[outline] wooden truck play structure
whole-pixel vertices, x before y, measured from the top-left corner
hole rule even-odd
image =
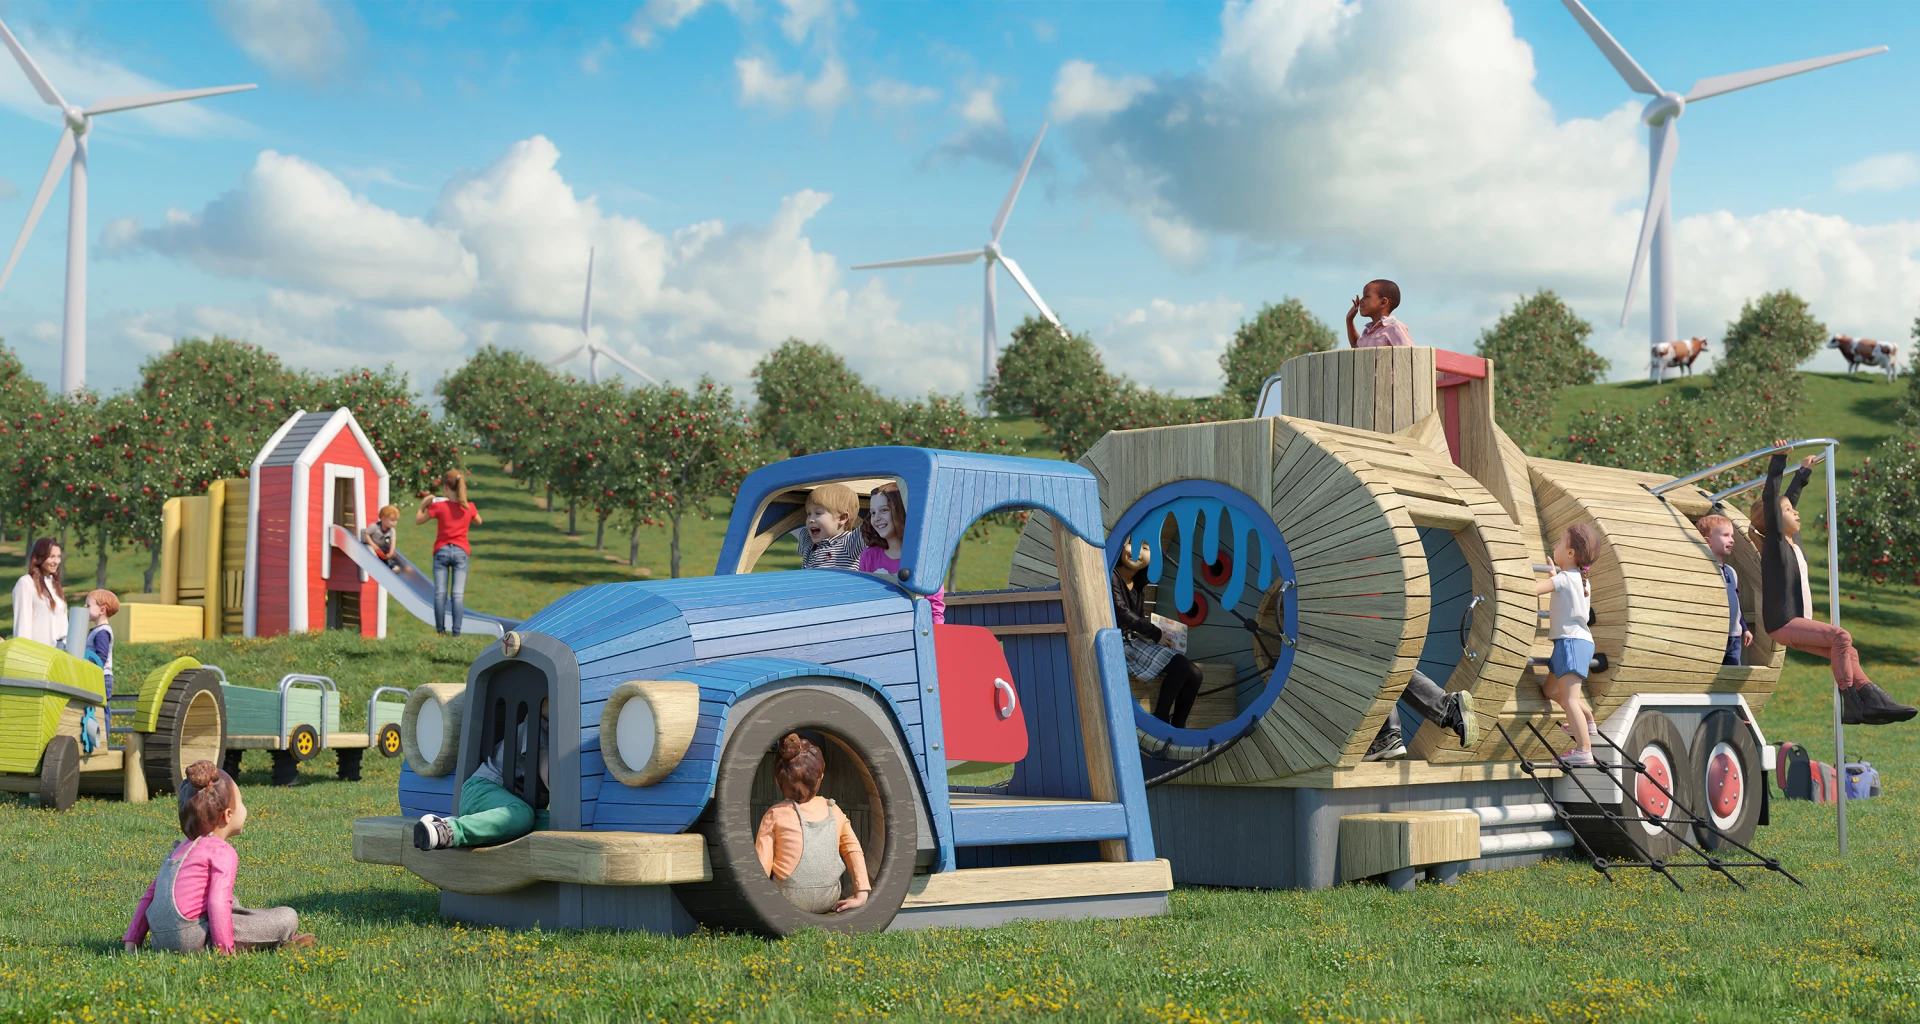
[[[337,774],[342,780],[359,781],[362,755],[370,748],[389,758],[402,755],[399,721],[409,692],[399,687],[377,687],[368,699],[365,730],[343,731],[340,725],[340,694],[331,677],[289,672],[273,690],[228,684],[217,666],[206,667],[220,676],[229,721],[224,763],[227,772],[237,778],[243,753],[251,748],[271,751],[275,785],[290,785],[297,779],[298,766],[327,748],[335,751],[338,762]]]
[[[136,689],[125,686],[108,699],[100,666],[28,639],[0,641],[0,791],[37,794],[43,807],[65,811],[81,792],[119,794],[131,802],[146,802],[149,792],[171,792],[194,761],[218,759],[225,742],[225,706],[217,675],[201,671],[197,662],[182,658],[151,673]],[[83,754],[82,721],[89,709],[114,720],[106,744]]]
[[[398,598],[404,610],[431,623],[433,582],[402,556],[397,570],[376,557],[357,537],[390,499],[388,469],[348,409],[327,411],[296,411],[276,430],[253,460],[247,477],[214,481],[204,495],[171,498],[163,505],[159,589],[154,595],[128,595],[113,623],[122,643],[242,635],[251,637],[343,628],[370,638],[387,636],[387,595]],[[516,621],[467,611],[466,629],[497,636]]]
[[[1716,507],[1711,495],[1663,476],[1529,457],[1496,424],[1493,368],[1487,361],[1428,348],[1374,348],[1303,355],[1285,363],[1277,385],[1283,416],[1109,433],[1079,461],[1099,482],[1107,567],[1127,542],[1152,544],[1153,610],[1188,624],[1189,654],[1208,680],[1187,728],[1176,729],[1147,713],[1153,684],[1143,684],[1131,717],[1145,764],[1156,847],[1180,881],[1238,886],[1319,887],[1376,875],[1406,887],[1423,871],[1436,877],[1521,864],[1557,851],[1646,862],[1748,842],[1766,817],[1765,774],[1771,754],[1753,718],[1778,681],[1784,654],[1759,630],[1741,666],[1723,667],[1729,612],[1723,581],[1693,522]],[[1540,689],[1550,648],[1535,587],[1553,541],[1573,522],[1594,524],[1605,541],[1591,579],[1597,656],[1587,692],[1605,738],[1594,751],[1613,770],[1558,771],[1549,748],[1569,745]],[[1471,750],[1397,702],[1415,666],[1450,691],[1469,691],[1481,728]],[[1035,514],[1017,548],[1009,583],[1023,594],[1055,584],[1055,525]],[[1748,621],[1758,622],[1759,556],[1738,528],[1734,564]],[[1399,713],[1411,748],[1404,760],[1362,761],[1383,721]],[[965,603],[952,621],[1005,621]],[[1744,529],[1739,510],[1717,508]]]
[[[468,921],[514,926],[639,928],[681,934],[699,923],[780,935],[808,925],[846,931],[1163,912],[1172,880],[1149,827],[1125,664],[1100,553],[1106,538],[1096,477],[1069,463],[903,448],[870,448],[788,459],[753,473],[741,486],[715,577],[591,586],[556,602],[485,650],[462,685],[424,686],[412,694],[402,726],[401,816],[356,821],[355,859],[403,866],[441,889],[442,914]],[[875,888],[867,906],[838,915],[814,915],[790,905],[761,870],[752,846],[760,815],[777,800],[770,755],[780,737],[797,730],[814,737],[828,756],[824,789],[859,829]],[[895,576],[822,569],[753,574],[756,560],[802,522],[806,490],[828,481],[849,484],[864,500],[883,484],[898,484],[908,507],[901,569]],[[965,530],[985,513],[1018,508],[1045,511],[1054,584],[1034,591],[948,595],[949,624],[934,625],[926,595],[936,592]],[[498,745],[523,798],[549,807],[552,828],[497,847],[423,852],[411,845],[413,821],[424,812],[452,814],[460,785]],[[1013,764],[1012,783],[984,793],[950,784],[948,768]],[[538,758],[528,727],[550,705],[550,780],[511,768]]]

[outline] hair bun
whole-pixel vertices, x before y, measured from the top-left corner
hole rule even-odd
[[[197,790],[204,790],[212,786],[221,774],[221,769],[210,760],[201,760],[189,765],[185,771],[185,780]]]

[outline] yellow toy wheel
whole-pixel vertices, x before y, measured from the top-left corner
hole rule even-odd
[[[311,725],[302,724],[295,727],[289,736],[287,749],[299,763],[312,758],[320,749],[319,737]]]
[[[400,756],[403,750],[403,746],[400,729],[397,724],[389,723],[381,728],[377,735],[377,746],[383,756],[391,758]]]

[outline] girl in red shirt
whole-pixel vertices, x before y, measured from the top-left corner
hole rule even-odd
[[[438,523],[432,563],[435,585],[434,615],[437,633],[447,633],[449,616],[452,635],[460,635],[464,611],[464,591],[471,555],[468,535],[469,527],[483,522],[475,506],[467,500],[465,478],[458,470],[448,469],[441,481],[441,495],[426,497],[416,514],[415,525],[425,524],[430,518]]]

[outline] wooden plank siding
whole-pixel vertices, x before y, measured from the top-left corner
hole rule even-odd
[[[279,635],[288,631],[290,622],[289,565],[289,540],[292,494],[292,466],[263,466],[259,471],[259,502],[257,550],[256,632],[261,636]]]

